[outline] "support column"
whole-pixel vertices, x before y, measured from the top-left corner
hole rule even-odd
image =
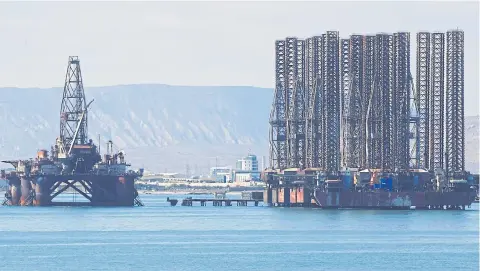
[[[122,176],[121,175],[116,182],[116,201],[118,205],[123,206],[133,206],[134,204],[134,182],[132,178]]]
[[[51,191],[50,192],[51,182],[45,177],[38,177],[35,182],[35,196],[34,205],[37,206],[47,206],[51,205],[51,199],[50,195]]]
[[[22,177],[20,181],[21,181],[21,190],[20,205],[28,205],[29,203],[27,202],[29,197],[32,190],[32,188],[30,178],[24,177]]]
[[[13,177],[15,178],[9,179],[9,187],[11,195],[11,204],[15,206],[20,204],[21,192],[21,182],[19,178],[17,177]]]

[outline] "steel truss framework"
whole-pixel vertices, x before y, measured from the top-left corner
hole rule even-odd
[[[384,33],[373,35],[353,35],[346,39],[340,39],[337,31],[329,31],[324,34],[303,40],[292,38],[276,41],[276,81],[275,96],[270,118],[271,130],[271,168],[283,169],[290,167],[303,168],[316,168],[331,173],[337,172],[341,166],[351,168],[377,168],[386,171],[404,171],[413,166],[434,170],[443,168],[444,88],[444,33],[417,32],[417,68],[415,85],[410,72],[410,34],[406,32]],[[446,161],[450,173],[464,172],[463,97],[463,31],[449,31],[447,35],[447,60]]]
[[[363,133],[362,144],[364,147],[363,155],[360,160],[360,168],[370,167],[373,165],[380,169],[381,162],[382,146],[381,127],[382,111],[378,109],[381,108],[381,100],[379,94],[379,88],[375,85],[376,75],[376,57],[377,55],[375,45],[376,47],[376,36],[365,36],[364,49],[363,85],[362,116]]]
[[[428,169],[432,171],[440,169],[444,169],[444,73],[445,68],[444,61],[445,53],[444,51],[445,37],[444,33],[439,33],[419,32],[417,35],[417,99],[419,110],[419,144],[420,160],[419,167]]]
[[[444,63],[445,53],[445,33],[432,33],[431,42],[431,58],[430,62],[431,66],[430,74],[431,78],[429,95],[430,101],[429,100],[430,109],[429,122],[430,126],[429,131],[429,164],[427,168],[431,170],[444,169],[444,92],[445,94],[444,85],[444,75],[445,67]]]
[[[419,138],[419,145],[420,157],[419,166],[422,168],[426,168],[429,161],[429,140],[430,132],[429,134],[430,101],[429,97],[430,87],[430,33],[426,32],[419,32],[417,35],[417,54],[416,81],[417,99],[419,111],[419,126],[418,130]]]
[[[311,38],[307,39],[307,52],[306,56],[307,66],[307,98],[306,102],[307,106],[307,145],[306,166],[310,168],[319,168],[324,165],[322,157],[324,137],[323,130],[323,100],[322,89],[323,71],[322,66],[324,53],[323,46],[323,36],[316,36]]]
[[[392,35],[388,34],[377,34],[375,42],[375,65],[373,89],[370,94],[368,110],[369,119],[367,131],[368,165],[372,168],[380,168],[384,170],[393,170],[393,164],[392,137],[393,133],[392,124],[392,104],[391,95],[393,84],[392,85],[393,69],[393,58]]]
[[[417,33],[417,81],[417,87],[419,91],[420,121],[420,142],[426,143],[420,146],[423,160],[420,166],[432,171],[445,170],[450,178],[463,173],[465,161],[464,151],[465,147],[464,137],[464,32],[459,30],[447,31],[446,38],[447,42],[446,59],[446,68],[445,64],[445,33],[437,32],[432,33],[424,32]],[[446,102],[444,102],[445,96],[445,82],[446,84]]]
[[[345,166],[351,168],[361,168],[365,166],[365,151],[366,143],[365,139],[366,99],[366,91],[364,85],[365,69],[364,62],[364,58],[370,56],[364,53],[366,48],[364,44],[366,41],[362,35],[351,35],[350,40],[342,41],[342,56],[348,65],[346,75],[341,78],[347,78],[348,81],[344,83],[343,99],[344,103],[342,116],[344,117],[343,126],[344,133],[343,133],[345,145],[343,154],[346,158],[344,160]]]
[[[366,36],[352,35],[349,40],[348,51],[345,40],[342,44],[342,57],[349,60],[344,62],[348,71],[348,83],[342,80],[343,92],[348,94],[343,98],[344,103],[342,109],[343,122],[342,123],[345,158],[343,162],[345,167],[370,168],[377,168],[389,171],[408,169],[411,158],[416,156],[416,151],[412,156],[409,152],[410,144],[410,125],[415,130],[417,126],[417,119],[411,116],[410,109],[411,98],[414,92],[411,83],[409,52],[409,33],[401,33],[389,34],[381,33],[374,36]],[[416,146],[417,135],[414,131],[413,145]]]
[[[342,138],[341,142],[341,152],[342,150],[341,159],[342,165],[349,165],[351,160],[351,154],[347,151],[349,148],[349,139],[348,141],[350,113],[349,110],[350,86],[350,61],[349,57],[350,53],[350,39],[341,39],[340,42],[340,56],[341,54],[340,63],[341,92],[341,134]]]
[[[70,178],[66,178],[60,179],[51,183],[51,187],[45,187],[47,194],[48,201],[51,201],[59,195],[66,191],[68,188],[72,188],[76,192],[83,196],[89,202],[82,205],[86,205],[90,204],[95,205],[102,204],[102,201],[98,202],[99,199],[103,200],[108,199],[111,201],[118,196],[114,193],[117,191],[110,191],[98,185],[98,181],[88,180],[88,178],[84,180],[80,179]],[[138,196],[136,189],[132,189],[131,194],[132,192],[133,204],[135,206],[144,206]],[[101,198],[97,196],[97,200],[93,197],[100,192],[99,191],[103,194]],[[76,186],[77,183],[81,185],[82,190]],[[64,185],[61,189],[60,185]]]
[[[393,134],[393,145],[395,161],[394,169],[405,170],[409,168],[409,143],[410,135],[409,131],[410,111],[410,93],[411,89],[410,84],[410,38],[409,33],[394,33],[394,61],[395,77],[394,86],[392,94],[393,124],[392,122]]]
[[[275,80],[276,85],[270,120],[270,166],[273,168],[283,169],[287,167],[287,142],[286,111],[286,106],[287,106],[285,94],[286,87],[285,76],[285,41],[281,40],[275,42],[276,50],[276,61],[275,70],[276,76]]]
[[[301,168],[305,168],[306,138],[305,85],[305,59],[304,55],[305,51],[305,41],[294,38],[287,38],[286,42],[287,58],[286,62],[287,72],[287,98],[287,139],[288,151],[287,158],[289,167]]]
[[[80,66],[80,62],[77,56],[71,56],[70,55],[66,74],[60,115],[61,115],[60,128],[60,138],[65,146],[69,146],[74,138],[78,123],[80,121],[82,113],[86,110],[86,103],[82,77]],[[87,129],[88,125],[88,114],[85,114],[78,130],[78,134],[74,143],[75,144],[86,144],[88,139],[88,133]]]
[[[465,169],[465,158],[464,151],[465,147],[464,136],[464,32],[460,30],[447,31],[446,70],[446,149],[446,169],[448,176],[453,177],[458,174],[462,174]]]
[[[323,124],[325,139],[324,143],[325,147],[323,155],[323,159],[325,166],[322,168],[329,174],[336,174],[340,167],[340,87],[339,64],[339,33],[336,31],[328,31],[324,36],[324,54],[325,58],[323,68],[323,74],[325,75],[323,79],[324,112]]]
[[[276,42],[276,85],[275,96],[270,118],[271,130],[270,134],[271,146],[271,167],[281,169],[292,167],[302,168],[311,167],[320,168],[325,171],[335,173],[339,170],[340,160],[340,106],[339,45],[339,36],[337,31],[329,31],[323,35],[310,38],[305,41],[290,37]]]

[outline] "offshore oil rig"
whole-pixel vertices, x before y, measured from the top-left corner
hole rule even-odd
[[[95,145],[92,139],[88,139],[88,109],[93,100],[87,104],[84,91],[79,59],[75,56],[71,56],[68,63],[60,112],[60,135],[51,149],[50,153],[46,150],[39,150],[35,158],[24,160],[1,161],[12,165],[16,170],[9,172],[1,171],[1,178],[8,180],[8,186],[3,205],[38,206],[76,206],[80,205],[93,206],[143,206],[134,185],[135,180],[143,175],[143,168],[137,171],[127,170],[130,165],[125,162],[125,155],[124,151],[114,152],[112,141],[108,141],[106,154],[101,158],[100,147]],[[84,197],[86,201],[65,202],[53,201],[57,196],[70,189]]]
[[[264,195],[264,201],[271,206],[311,206],[323,208],[440,209],[464,209],[474,201],[476,193],[472,175],[465,171],[464,108],[464,32],[458,29],[446,32],[417,32],[416,73],[416,85],[410,71],[410,32],[382,33],[371,35],[353,35],[342,40],[337,31],[328,31],[322,35],[304,39],[289,37],[275,42],[276,66],[276,86],[270,120],[270,167],[261,174],[267,185]]]

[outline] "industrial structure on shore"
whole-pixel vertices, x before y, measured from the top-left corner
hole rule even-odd
[[[67,206],[85,205],[94,206],[127,206],[142,205],[134,185],[135,180],[143,174],[143,169],[136,171],[128,170],[129,165],[125,160],[125,153],[121,151],[114,153],[112,141],[108,141],[106,153],[102,159],[100,151],[100,146],[96,146],[88,136],[88,109],[93,100],[87,104],[84,91],[79,58],[74,56],[69,58],[60,113],[60,135],[57,139],[49,154],[47,150],[39,150],[36,158],[25,160],[1,161],[14,166],[15,170],[9,172],[1,171],[1,178],[8,180],[8,186],[3,205],[44,206],[62,205]],[[67,202],[55,201],[56,197],[70,188],[84,197],[87,201],[73,202]]]
[[[338,31],[328,31],[324,34],[305,39],[290,37],[275,42],[276,63],[275,68],[275,91],[270,120],[270,168],[262,173],[262,177],[266,182],[265,201],[272,206],[316,206],[324,208],[388,208],[453,209],[464,208],[472,203],[475,197],[475,191],[471,184],[473,178],[465,169],[464,110],[464,31],[452,30],[445,33],[417,32],[416,77],[414,82],[411,72],[410,63],[410,32],[380,33],[373,35],[352,35],[348,38],[340,38]]]

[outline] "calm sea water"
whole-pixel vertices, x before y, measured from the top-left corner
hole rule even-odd
[[[141,195],[146,207],[136,208],[98,208],[58,207],[46,208],[0,207],[0,270],[234,270],[448,270],[478,270],[479,256],[479,209],[476,203],[467,211],[413,211],[327,210],[292,208],[244,207],[195,207],[168,206],[164,195]],[[170,197],[181,198],[185,196],[177,195]]]

